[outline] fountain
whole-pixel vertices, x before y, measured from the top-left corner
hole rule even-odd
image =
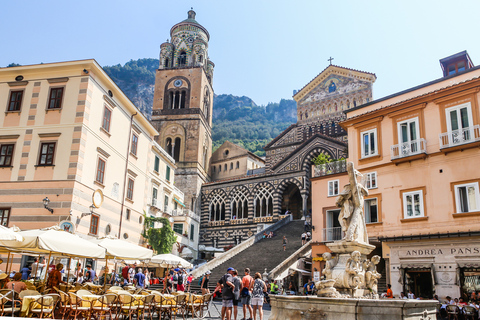
[[[269,319],[285,319],[300,320],[317,319],[354,320],[379,319],[398,320],[402,319],[415,320],[434,320],[437,301],[420,300],[379,299],[377,287],[378,279],[382,276],[376,271],[376,266],[380,261],[381,257],[374,255],[370,260],[366,258],[376,247],[369,244],[363,212],[364,198],[369,192],[360,181],[361,173],[354,169],[353,162],[348,162],[347,167],[349,182],[336,200],[336,205],[341,208],[339,219],[344,234],[343,238],[327,245],[331,252],[326,252],[322,255],[326,263],[323,271],[324,279],[315,283],[318,297],[298,296],[271,296],[272,313]]]

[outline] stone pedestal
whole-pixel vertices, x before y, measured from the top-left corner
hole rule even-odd
[[[360,259],[361,263],[367,259],[367,255],[371,253],[375,248],[375,246],[369,244],[342,240],[341,241],[337,241],[327,244],[327,246],[337,257],[337,263],[333,269],[330,278],[336,280],[335,287],[339,293],[348,295],[352,297],[361,297],[367,294],[364,289],[365,279],[365,270],[363,270],[356,275],[361,283],[361,285],[357,288],[352,288],[351,284],[349,284],[349,278],[352,276],[346,272],[346,268],[347,260],[351,258],[352,252],[357,251],[361,254]]]

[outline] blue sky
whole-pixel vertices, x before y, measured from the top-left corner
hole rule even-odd
[[[438,0],[394,1],[322,1],[247,0],[237,1],[197,0],[153,1],[147,0],[83,1],[24,0],[20,1],[4,1],[1,5],[0,22],[3,44],[0,54],[0,67],[10,63],[31,64],[94,58],[102,65],[123,64],[131,59],[146,58],[158,58],[160,44],[168,38],[171,26],[185,18],[192,5],[197,13],[197,21],[208,29],[211,37],[209,49],[210,58],[215,63],[214,86],[216,94],[226,93],[249,96],[258,104],[278,101],[282,98],[291,98],[293,90],[303,87],[328,65],[327,59],[332,55],[334,64],[374,73],[378,76],[374,88],[374,99],[441,77],[441,69],[437,60],[466,49],[475,64],[480,64],[480,42],[477,35],[480,28],[480,1],[444,1]]]

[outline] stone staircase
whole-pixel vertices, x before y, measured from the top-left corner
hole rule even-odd
[[[304,221],[300,220],[296,220],[290,222],[282,227],[275,231],[275,237],[270,239],[262,239],[249,247],[230,258],[211,270],[210,281],[209,286],[210,290],[214,290],[217,282],[226,272],[229,267],[237,268],[240,278],[244,276],[243,270],[247,267],[251,269],[252,276],[257,272],[264,273],[266,268],[268,273],[276,267],[302,247],[301,240],[301,235],[304,229]],[[191,292],[199,291],[198,278],[193,281],[191,288]],[[282,239],[285,234],[288,242],[286,251],[283,251],[282,243]]]

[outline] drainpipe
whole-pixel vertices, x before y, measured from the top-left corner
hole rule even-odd
[[[129,134],[127,147],[126,158],[125,168],[124,175],[124,182],[122,195],[121,208],[119,223],[119,227],[118,238],[119,240],[121,236],[121,231],[123,215],[125,199],[126,186],[127,182],[128,166],[130,149],[130,145],[131,135],[133,123],[133,117],[138,114],[137,113],[136,111],[135,113],[131,115],[130,124]]]

